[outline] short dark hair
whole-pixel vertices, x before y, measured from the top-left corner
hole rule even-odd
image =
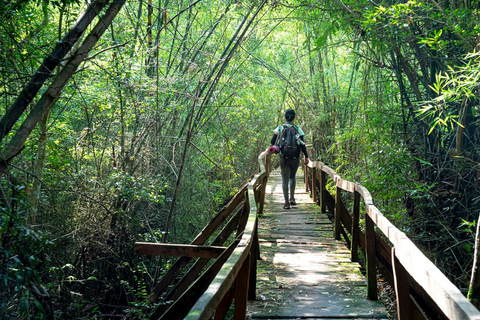
[[[285,113],[285,119],[288,121],[293,121],[295,117],[295,111],[292,109],[287,109]]]

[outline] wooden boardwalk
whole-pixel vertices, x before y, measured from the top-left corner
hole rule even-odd
[[[361,274],[359,264],[351,262],[349,251],[344,242],[334,240],[332,224],[325,214],[321,214],[319,209],[306,192],[301,169],[297,175],[297,183],[296,198],[298,205],[289,210],[283,209],[283,197],[280,174],[278,170],[271,173],[266,191],[265,213],[259,218],[259,240],[262,260],[258,262],[256,301],[249,301],[247,319],[282,319],[286,320],[301,319],[388,319],[382,301],[367,301],[365,277]]]

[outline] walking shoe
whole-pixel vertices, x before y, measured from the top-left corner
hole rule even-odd
[[[290,202],[291,205],[297,205],[297,204],[295,200],[296,199],[291,199]]]
[[[283,207],[285,209],[290,209],[290,203],[285,203]]]

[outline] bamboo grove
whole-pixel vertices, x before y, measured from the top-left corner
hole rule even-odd
[[[379,1],[355,0],[88,0],[0,0],[0,157],[1,193],[0,310],[2,318],[82,318],[122,316],[130,320],[147,316],[156,306],[145,298],[172,260],[134,257],[132,244],[137,241],[189,243],[222,205],[244,184],[256,169],[256,156],[268,146],[272,130],[283,121],[284,109],[293,108],[316,157],[352,181],[358,181],[372,192],[375,204],[400,228],[406,232],[466,295],[472,278],[470,297],[476,302],[475,236],[479,213],[479,160],[478,103],[480,26],[478,0]]]

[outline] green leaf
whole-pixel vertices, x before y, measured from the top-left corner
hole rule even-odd
[[[426,165],[433,166],[430,162],[426,161],[416,157],[413,158],[415,159],[421,163]]]

